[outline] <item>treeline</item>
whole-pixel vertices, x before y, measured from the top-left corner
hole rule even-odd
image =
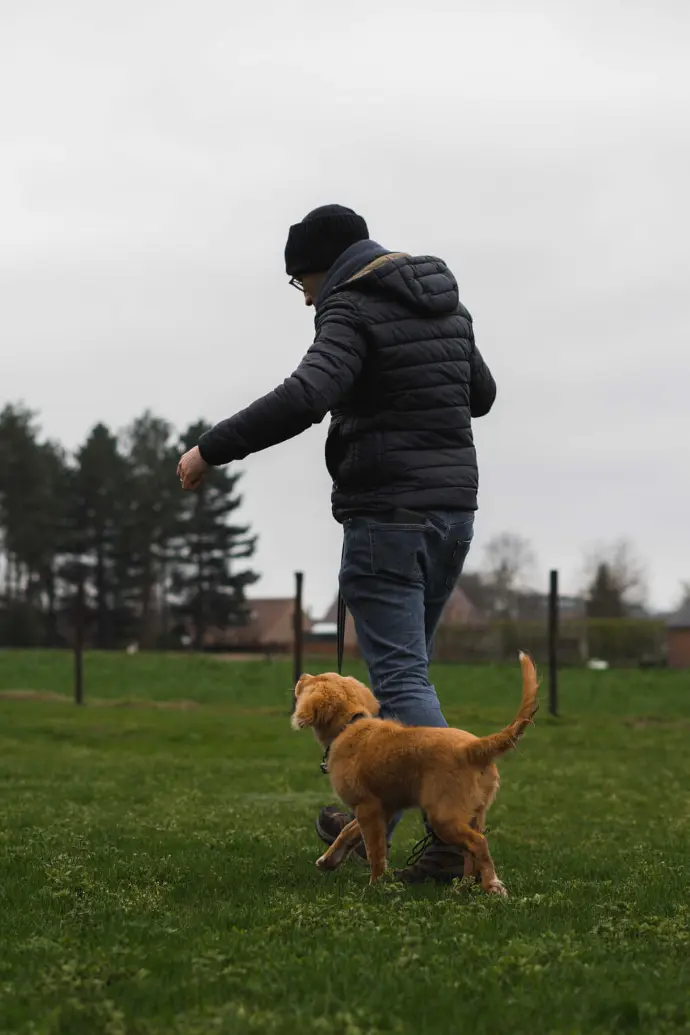
[[[528,621],[545,616],[546,595],[533,590],[537,562],[531,543],[523,536],[504,531],[490,539],[484,549],[483,563],[474,574],[461,576],[460,584],[485,617],[505,621]],[[645,604],[647,585],[645,566],[637,556],[634,546],[623,538],[608,543],[600,544],[584,556],[579,593],[569,601],[583,616],[593,620],[640,618],[648,615]],[[688,584],[682,583],[681,598],[688,595]]]
[[[649,618],[593,618],[583,617],[579,619],[570,618],[559,623],[558,649],[559,662],[566,665],[581,664],[592,658],[603,659],[612,665],[649,665],[662,663],[666,656],[666,636],[665,623],[661,620]],[[512,662],[518,652],[527,644],[536,661],[542,665],[548,663],[549,647],[546,622],[533,620],[494,620],[481,627],[442,627],[437,636],[434,654],[437,661]]]
[[[206,427],[201,421],[178,434],[168,422],[147,411],[119,435],[100,423],[91,430],[82,446],[71,456],[57,443],[41,437],[34,414],[20,406],[6,406],[0,413],[0,646],[60,646],[72,641],[78,584],[84,584],[87,642],[104,650],[136,642],[142,647],[171,647],[187,642],[199,647],[209,627],[243,624],[246,620],[245,588],[259,578],[248,565],[257,542],[247,526],[235,522],[242,501],[238,491],[239,474],[229,469],[211,469],[199,493],[182,493],[175,472],[180,454],[195,444]]]

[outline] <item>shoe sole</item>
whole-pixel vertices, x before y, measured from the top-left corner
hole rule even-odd
[[[334,843],[335,838],[321,826],[318,816],[315,822],[315,828],[318,836],[326,845],[330,846]],[[347,855],[343,858],[343,862],[353,857],[361,865],[368,866],[368,860],[362,857],[356,850],[357,845],[354,845],[349,851]],[[358,844],[362,844],[361,839]]]

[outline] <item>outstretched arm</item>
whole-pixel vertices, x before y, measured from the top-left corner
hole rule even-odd
[[[343,296],[336,296],[318,318],[315,340],[296,370],[281,385],[243,410],[218,424],[200,438],[199,447],[202,458],[209,464],[216,466],[242,459],[249,455],[294,437],[321,420],[350,390],[361,370],[366,348],[356,309]]]

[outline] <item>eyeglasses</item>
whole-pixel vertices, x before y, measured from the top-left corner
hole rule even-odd
[[[291,277],[289,284],[293,287],[299,290],[304,293],[305,291],[304,285],[302,283],[299,279],[295,277]]]

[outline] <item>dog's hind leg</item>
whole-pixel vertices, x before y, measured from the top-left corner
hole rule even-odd
[[[371,870],[370,884],[374,884],[386,869],[387,861],[387,818],[384,810],[378,801],[370,801],[357,806],[355,812],[362,834]]]
[[[483,801],[481,806],[477,811],[475,817],[476,822],[472,823],[473,828],[478,829],[480,833],[484,833],[486,825],[486,818],[489,809],[494,802],[500,788],[500,780],[497,768],[492,764],[482,773],[479,780],[479,784]]]
[[[476,861],[481,881],[482,889],[489,894],[496,894],[507,898],[507,890],[497,875],[485,836],[458,818],[447,814],[434,814],[430,809],[427,813],[430,825],[438,837],[446,844],[463,846],[469,851]]]
[[[346,825],[326,851],[316,862],[317,868],[322,871],[335,870],[344,862],[361,839],[362,835],[358,821],[355,819]]]

